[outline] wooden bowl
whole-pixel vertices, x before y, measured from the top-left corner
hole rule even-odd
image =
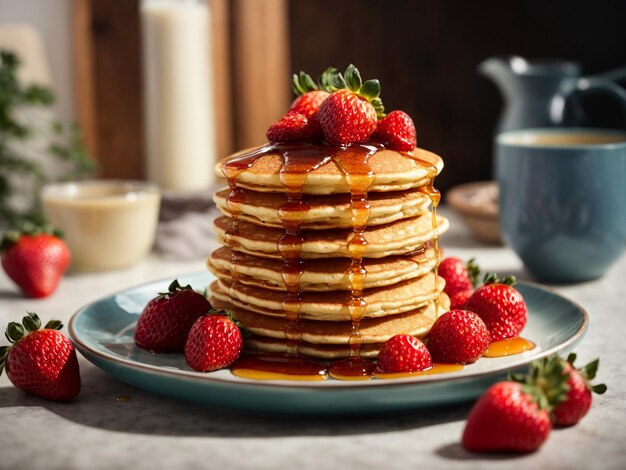
[[[456,186],[449,190],[446,195],[446,201],[461,217],[475,238],[493,244],[502,244],[499,220],[498,196],[499,192],[496,181],[479,181]]]

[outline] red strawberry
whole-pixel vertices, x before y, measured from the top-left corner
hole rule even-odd
[[[450,297],[450,310],[460,309],[464,309],[467,301],[470,298],[474,291],[471,289],[467,290],[458,292]]]
[[[321,104],[329,95],[328,91],[318,90],[314,90],[297,97],[292,104],[289,111],[292,112],[296,112],[308,118],[315,115]]]
[[[472,363],[479,359],[490,344],[491,338],[486,326],[480,318],[475,313],[465,310],[452,310],[439,317],[434,323],[428,336],[427,346],[434,361],[449,363]]]
[[[458,258],[453,257],[449,257],[440,262],[438,269],[438,275],[445,279],[446,283],[444,290],[451,298],[459,292],[471,290],[476,286],[478,276],[480,271],[478,267],[474,262],[474,258],[465,263]]]
[[[384,108],[379,97],[380,87],[378,80],[368,80],[363,84],[358,70],[351,64],[343,75],[335,73],[331,81],[331,86],[334,91],[322,102],[317,113],[326,141],[331,144],[345,145],[355,143],[366,142],[375,130],[378,117],[382,117]]]
[[[321,76],[317,84],[309,75],[301,71],[299,74],[294,74],[292,80],[292,88],[297,97],[292,104],[290,108],[290,112],[296,112],[308,118],[316,114],[322,102],[329,96],[330,86],[330,81],[337,71],[333,68],[328,68]]]
[[[195,321],[211,309],[209,301],[201,294],[194,291],[189,285],[182,288],[176,279],[170,285],[167,293],[161,293],[147,304],[139,318],[134,335],[137,345],[154,352],[183,351],[190,330]]]
[[[58,321],[49,321],[44,328],[40,329],[41,323],[37,315],[29,312],[23,319],[23,326],[15,322],[9,323],[5,335],[13,345],[0,347],[0,375],[5,365],[8,378],[18,388],[28,393],[52,400],[65,401],[74,398],[80,391],[81,383],[77,358],[75,350],[70,340],[58,331],[63,325]]]
[[[27,297],[34,298],[46,297],[55,291],[63,274],[69,266],[71,258],[70,252],[66,244],[60,237],[60,232],[30,225],[25,225],[21,230],[7,232],[4,236],[0,245],[2,265],[7,274],[20,288]]]
[[[489,330],[493,341],[514,337],[519,335],[526,324],[528,315],[527,307],[521,294],[512,287],[516,281],[515,277],[511,276],[501,281],[493,274],[485,276],[485,284],[478,288],[466,303],[465,308],[474,312],[482,319]]]
[[[385,342],[378,356],[378,368],[385,372],[413,372],[425,370],[432,367],[432,360],[429,352],[425,345],[418,339],[410,335],[401,334],[394,336]]]
[[[563,361],[564,369],[564,373],[568,375],[567,385],[570,386],[564,401],[557,405],[552,412],[555,425],[562,426],[570,426],[579,422],[588,412],[591,406],[592,400],[592,392],[600,394],[604,393],[607,388],[605,384],[591,385],[590,381],[594,379],[599,365],[599,358],[580,369],[576,369],[573,364],[576,358],[576,354],[570,354],[567,359],[567,362]]]
[[[538,449],[548,437],[552,427],[547,409],[541,408],[532,395],[519,383],[508,381],[497,383],[489,388],[476,403],[470,412],[462,438],[462,444],[468,451],[483,452],[532,452]]]
[[[372,139],[381,141],[386,144],[392,149],[402,151],[412,151],[416,146],[416,132],[414,124],[410,116],[404,112],[396,110],[390,113],[377,123],[377,127],[372,136]]]
[[[196,371],[207,372],[228,367],[239,357],[243,346],[241,332],[233,320],[223,312],[214,312],[198,319],[191,328],[185,347],[185,358],[188,365]]]
[[[268,128],[266,135],[269,141],[275,143],[302,142],[310,142],[321,138],[321,131],[319,122],[315,116],[308,118],[303,115],[296,112],[290,111],[277,122]]]

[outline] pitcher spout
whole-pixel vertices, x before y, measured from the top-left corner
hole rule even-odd
[[[479,73],[493,81],[505,97],[513,97],[516,89],[516,75],[523,74],[529,69],[530,65],[526,59],[520,56],[507,56],[503,57],[493,57],[485,60],[479,64],[478,69]]]

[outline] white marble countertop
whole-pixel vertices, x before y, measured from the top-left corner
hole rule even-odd
[[[4,373],[0,379],[0,468],[40,469],[108,469],[215,468],[236,469],[403,468],[453,469],[458,468],[500,468],[506,463],[520,468],[626,468],[626,381],[622,359],[625,351],[624,324],[625,305],[621,293],[626,285],[626,256],[622,258],[602,280],[582,284],[555,287],[559,292],[583,306],[590,314],[590,326],[585,339],[576,349],[582,364],[600,355],[602,359],[598,380],[607,383],[609,390],[604,396],[595,396],[592,411],[580,424],[572,428],[553,431],[547,443],[536,453],[524,456],[488,456],[467,454],[460,445],[459,441],[471,403],[425,410],[399,416],[328,419],[275,418],[224,412],[181,403],[145,392],[121,382],[79,357],[83,387],[80,395],[72,403],[55,403],[27,395],[13,387]],[[22,317],[26,310],[37,311],[44,321],[54,317],[66,322],[79,307],[97,298],[144,282],[204,270],[204,259],[188,262],[168,262],[154,255],[129,270],[96,274],[70,275],[64,278],[58,292],[45,300],[32,300],[21,298],[4,274],[0,273],[0,328]],[[447,255],[477,258],[483,269],[528,279],[520,262],[509,249],[481,244],[472,240],[461,223],[451,216],[451,231],[441,240]],[[120,394],[131,398],[126,402],[115,401]],[[216,244],[211,239],[207,244],[207,254]]]

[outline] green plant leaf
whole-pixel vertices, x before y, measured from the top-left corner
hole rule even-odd
[[[62,322],[58,320],[49,320],[44,327],[44,329],[59,330],[61,330],[63,326]]]
[[[359,94],[365,98],[369,101],[379,97],[381,90],[380,82],[375,79],[371,79],[373,80],[368,80],[362,85],[360,89]]]

